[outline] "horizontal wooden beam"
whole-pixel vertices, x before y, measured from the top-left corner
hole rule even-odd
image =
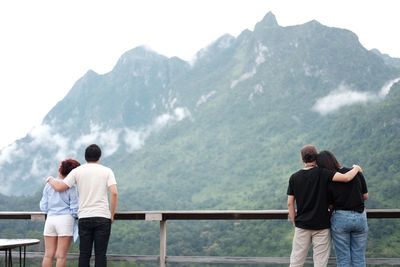
[[[115,220],[157,220],[161,221],[172,220],[270,220],[279,219],[277,220],[287,219],[288,214],[288,210],[192,210],[186,211],[179,210],[175,211],[121,211],[115,214]],[[40,220],[44,219],[45,213],[41,212],[17,211],[19,212],[4,211],[0,211],[0,219],[17,219]],[[400,209],[368,209],[367,214],[368,218],[375,218],[379,219],[386,218],[400,218]]]

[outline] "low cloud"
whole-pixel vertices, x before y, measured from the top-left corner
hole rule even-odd
[[[152,123],[144,127],[137,129],[125,129],[124,132],[125,134],[123,139],[126,146],[127,152],[131,153],[135,150],[141,149],[145,144],[145,142],[150,135],[159,131],[170,123],[174,122],[178,122],[186,118],[191,116],[190,112],[187,108],[183,107],[178,107],[169,112],[160,115],[154,119]]]
[[[214,90],[209,93],[205,95],[200,96],[200,97],[196,104],[196,107],[198,107],[203,104],[207,102],[212,96],[216,94],[216,91]]]
[[[312,109],[322,115],[325,115],[336,111],[343,107],[352,105],[357,104],[363,104],[381,99],[383,99],[389,92],[391,88],[396,82],[400,81],[400,77],[387,82],[380,90],[378,93],[364,92],[358,91],[347,85],[342,84],[336,89],[330,92],[328,95],[317,100]]]
[[[17,143],[14,143],[4,148],[0,151],[0,171],[2,168],[3,164],[7,163],[10,164],[14,160],[24,154],[22,149],[18,147]]]
[[[383,98],[390,92],[392,86],[396,83],[400,81],[400,77],[392,80],[391,80],[384,85],[379,93],[379,96]]]
[[[31,165],[30,174],[34,176],[46,176],[46,172],[48,176],[49,175],[50,175],[48,168],[44,167],[50,165],[48,164],[43,164],[43,163],[48,161],[41,156],[42,155],[37,155],[37,156],[33,158],[33,161]]]
[[[76,158],[83,148],[93,143],[97,143],[102,149],[103,157],[108,157],[116,153],[121,146],[129,153],[142,148],[145,144],[146,140],[153,134],[161,130],[169,124],[179,122],[192,115],[186,107],[176,107],[165,113],[158,116],[147,126],[137,129],[128,128],[124,129],[108,129],[95,123],[91,123],[89,132],[76,138],[63,135],[64,134],[58,132],[59,128],[48,124],[43,124],[36,127],[28,134],[28,138],[19,143],[16,142],[6,147],[0,151],[0,171],[0,181],[2,185],[0,193],[9,194],[12,192],[13,185],[17,181],[25,180],[34,178],[34,182],[38,183],[38,180],[49,175],[56,175],[58,165],[60,161],[70,157]],[[20,167],[23,162],[24,166]]]
[[[91,123],[90,128],[90,133],[81,136],[73,143],[74,151],[93,143],[98,143],[102,148],[102,153],[104,157],[110,156],[117,151],[119,147],[119,143],[118,141],[121,130],[117,129],[103,129],[102,126]]]
[[[123,142],[127,145],[126,150],[131,153],[135,150],[139,150],[140,149],[144,146],[145,142],[145,141],[148,137],[150,133],[145,129],[139,130],[125,129],[124,134],[125,132]]]
[[[31,149],[45,145],[46,146],[56,151],[55,157],[58,161],[64,159],[66,155],[76,155],[70,147],[70,138],[62,135],[62,134],[57,132],[57,129],[47,124],[43,124],[35,127],[29,134],[32,139],[29,145]]]
[[[236,84],[240,84],[239,83],[249,79],[253,77],[257,72],[257,71],[256,67],[252,67],[254,68],[249,72],[247,72],[243,74],[237,79],[231,82],[231,84],[230,88],[232,89],[238,85]]]
[[[339,109],[344,106],[349,106],[358,103],[365,103],[375,98],[371,93],[355,91],[343,85],[342,84],[339,88],[331,92],[326,96],[317,100],[315,104],[312,109],[317,112],[323,115],[333,112]]]
[[[174,115],[173,120],[180,121],[181,121],[186,118],[191,116],[191,114],[189,110],[186,108],[178,107],[174,109]]]

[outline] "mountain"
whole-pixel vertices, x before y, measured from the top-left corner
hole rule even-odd
[[[400,58],[395,58],[391,57],[387,54],[383,54],[377,49],[372,49],[371,51],[379,56],[384,60],[387,65],[389,65],[393,66],[397,68],[400,68]]]
[[[144,47],[137,47],[123,54],[112,71],[102,76],[90,70],[75,84],[67,95],[45,117],[42,124],[31,131],[27,136],[1,151],[0,171],[1,193],[10,197],[27,196],[40,195],[45,177],[50,174],[55,175],[59,161],[67,157],[75,157],[83,162],[83,151],[88,144],[97,143],[103,148],[103,163],[113,168],[116,175],[121,199],[120,210],[236,209],[286,209],[286,186],[290,174],[300,168],[299,151],[304,144],[313,143],[319,148],[332,150],[344,165],[350,166],[354,163],[362,165],[370,192],[369,208],[397,208],[400,198],[395,192],[400,182],[399,153],[399,126],[400,70],[376,53],[365,49],[352,31],[324,26],[316,21],[294,26],[281,27],[272,13],[268,13],[252,30],[245,30],[237,37],[225,35],[197,53],[195,61],[190,63],[175,57],[168,58]],[[258,225],[245,229],[241,238],[235,234],[220,241],[218,248],[212,247],[216,240],[211,238],[209,246],[185,245],[189,255],[204,252],[215,254],[227,252],[233,237],[242,240],[251,255],[261,255],[265,250],[249,239],[268,230]],[[284,237],[275,252],[286,255],[292,234],[282,226],[274,225],[275,234],[281,233]],[[385,249],[383,245],[374,250],[375,255],[397,255],[395,250]],[[387,229],[378,223],[373,223],[370,229]],[[177,244],[170,249],[179,253],[182,246]],[[126,233],[121,230],[114,235],[122,238]],[[197,235],[196,230],[191,233],[183,226],[188,236]],[[135,251],[146,253],[139,244]],[[139,227],[133,240],[139,232],[148,231]],[[384,244],[377,233],[374,239]],[[390,223],[390,229],[396,229],[396,223]],[[396,230],[393,238],[400,236],[400,232]],[[231,254],[240,254],[239,248]],[[117,252],[118,246],[110,245]]]

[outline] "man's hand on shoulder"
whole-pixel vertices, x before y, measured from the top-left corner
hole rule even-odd
[[[362,168],[360,168],[362,167],[358,165],[354,165],[351,167],[359,169],[358,170],[358,172],[363,172]]]
[[[56,191],[61,192],[66,190],[70,187],[67,184],[62,181],[58,181],[51,176],[50,175],[47,179],[48,184]]]

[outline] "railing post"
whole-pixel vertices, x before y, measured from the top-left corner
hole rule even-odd
[[[162,267],[166,267],[166,261],[167,243],[167,221],[165,220],[161,220],[160,223],[160,264],[159,266]]]

